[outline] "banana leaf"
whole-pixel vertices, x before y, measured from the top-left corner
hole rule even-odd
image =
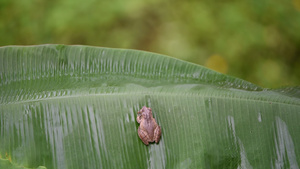
[[[266,89],[246,81],[216,72],[201,66],[162,55],[142,51],[83,46],[49,45],[37,46],[6,46],[0,48],[0,168],[37,168],[41,169],[124,168],[244,168],[300,168],[300,87],[294,87],[275,89]],[[144,145],[138,135],[137,112],[144,106],[151,107],[154,116],[162,131],[161,139],[158,144],[152,143],[148,146]]]

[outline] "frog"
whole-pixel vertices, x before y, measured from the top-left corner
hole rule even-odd
[[[157,123],[155,119],[154,117],[153,119],[152,109],[145,106],[143,106],[138,112],[137,121],[140,125],[138,129],[138,135],[139,137],[145,145],[149,145],[149,142],[153,142],[157,143],[160,141],[161,133],[161,128]]]

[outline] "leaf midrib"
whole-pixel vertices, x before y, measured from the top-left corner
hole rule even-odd
[[[269,104],[271,103],[275,103],[281,105],[289,105],[300,106],[300,104],[294,103],[290,103],[280,102],[275,100],[270,97],[268,98],[271,100],[261,100],[254,98],[249,98],[249,94],[247,98],[243,98],[244,95],[240,95],[240,97],[235,97],[217,96],[213,95],[215,94],[209,95],[201,93],[183,93],[185,92],[179,93],[161,92],[157,92],[153,93],[153,91],[149,92],[142,92],[136,93],[132,92],[114,93],[106,93],[88,94],[80,95],[62,96],[58,96],[50,97],[39,99],[30,99],[22,101],[5,103],[4,105],[21,104],[33,102],[45,101],[58,99],[67,99],[84,97],[101,96],[128,96],[129,94],[132,96],[150,95],[155,96],[178,96],[178,95],[182,96],[197,97],[201,97],[209,99],[215,98],[216,99],[226,99],[247,101],[260,102]]]

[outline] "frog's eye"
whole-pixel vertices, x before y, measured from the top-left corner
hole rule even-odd
[[[152,109],[150,108],[147,109],[150,111],[152,111]]]

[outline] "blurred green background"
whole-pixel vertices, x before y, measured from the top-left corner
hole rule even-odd
[[[300,84],[300,0],[246,0],[242,1],[228,0],[221,1],[207,0],[202,1],[150,0],[67,0],[0,0],[0,46],[11,45],[28,45],[53,43],[58,44],[78,44],[108,47],[138,49],[164,54],[184,60],[206,66],[217,71],[241,78],[265,87],[295,86]]]

